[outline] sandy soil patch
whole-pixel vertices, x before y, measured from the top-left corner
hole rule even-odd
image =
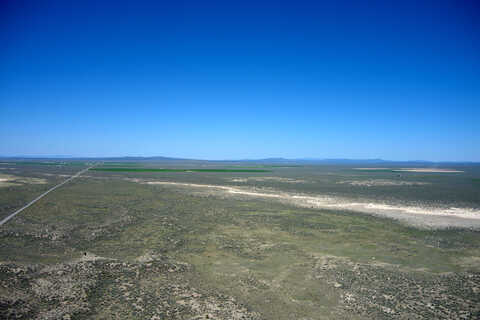
[[[49,176],[64,177],[71,177],[71,175],[65,174],[54,174],[48,173],[44,173],[41,175]]]
[[[348,184],[354,186],[364,186],[368,187],[377,186],[411,186],[428,185],[432,183],[423,182],[409,181],[392,180],[384,179],[372,179],[370,180],[349,180],[337,182],[337,184]]]
[[[72,260],[71,264],[72,263],[87,262],[91,261],[104,260],[115,260],[113,259],[100,256],[94,254],[89,252],[85,252],[82,256],[76,259]]]
[[[431,173],[461,173],[465,171],[443,168],[402,168],[400,169],[395,169],[391,171],[398,172],[412,172]]]
[[[465,257],[461,259],[460,258],[459,264],[464,267],[473,268],[477,269],[480,268],[480,257],[474,256],[470,256],[472,257]]]
[[[46,184],[47,182],[45,179],[29,177],[22,177],[11,175],[4,174],[0,174],[0,187],[19,186],[23,184]]]
[[[302,207],[323,209],[342,210],[364,213],[385,217],[401,221],[413,226],[424,228],[448,228],[452,227],[480,229],[480,209],[451,207],[441,208],[406,204],[401,206],[383,202],[363,201],[357,201],[343,197],[320,195],[307,195],[260,189],[212,185],[159,181],[137,181],[137,182],[150,185],[167,185],[197,189],[197,193],[208,195],[229,196],[238,196],[264,198],[272,199],[283,203]]]
[[[142,263],[152,262],[161,258],[162,257],[158,255],[149,250],[142,255],[136,258],[135,261]]]
[[[14,180],[13,176],[6,175],[0,174],[0,187],[4,187],[15,186],[22,185],[19,183],[15,183]]]
[[[266,182],[271,181],[285,183],[307,183],[308,181],[300,179],[296,179],[280,177],[250,177],[246,178],[234,178],[229,181],[236,182],[244,183],[249,182]]]

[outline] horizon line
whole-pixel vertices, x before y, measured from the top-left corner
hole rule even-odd
[[[4,155],[0,155],[0,159],[80,159],[111,159],[134,158],[148,159],[155,158],[162,158],[172,160],[208,161],[226,162],[247,161],[304,161],[308,162],[323,161],[345,161],[356,162],[354,161],[363,162],[367,161],[388,162],[425,163],[463,163],[480,164],[480,160],[424,160],[420,159],[414,160],[393,160],[378,158],[331,158],[309,157],[288,158],[280,157],[249,158],[235,159],[212,159],[190,158],[167,156],[162,156],[158,155],[154,156],[140,156],[136,155],[118,156],[82,156],[60,155],[16,155],[12,156]]]

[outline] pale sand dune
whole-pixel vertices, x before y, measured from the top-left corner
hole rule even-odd
[[[307,183],[307,181],[305,180],[288,178],[278,177],[251,177],[247,178],[235,178],[231,179],[232,182],[236,182],[245,183],[250,181],[257,182],[267,182],[271,181],[273,182],[290,183],[294,183],[292,184],[299,183]]]
[[[49,176],[65,177],[69,177],[72,175],[62,174],[56,174],[46,173],[42,173],[42,175]]]
[[[434,173],[461,173],[465,171],[443,168],[402,168],[400,169],[395,169],[391,171],[400,172],[415,172]]]
[[[18,186],[24,184],[46,184],[47,182],[45,179],[29,177],[22,177],[11,175],[4,174],[0,174],[0,187]]]
[[[283,203],[290,204],[302,207],[325,209],[330,209],[345,210],[371,214],[394,219],[402,221],[414,226],[426,228],[441,228],[456,227],[480,229],[480,209],[468,208],[458,208],[454,207],[444,208],[423,207],[416,205],[397,205],[379,202],[357,201],[343,197],[337,197],[318,195],[315,196],[281,192],[277,191],[271,192],[260,191],[249,189],[225,186],[159,181],[142,181],[136,180],[135,182],[152,185],[169,185],[182,187],[195,188],[205,191],[210,194],[241,196],[275,199]]]
[[[428,185],[432,183],[413,181],[402,181],[398,180],[378,179],[371,179],[369,180],[348,180],[337,182],[337,184],[348,184],[354,186],[364,186],[368,187],[377,186],[411,186]]]
[[[382,168],[378,167],[374,167],[370,168],[352,168],[355,170],[373,171],[380,170],[390,170],[394,172],[415,172],[434,173],[461,173],[465,171],[463,171],[454,169],[444,168],[390,168],[386,167]]]

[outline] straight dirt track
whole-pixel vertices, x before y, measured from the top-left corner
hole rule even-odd
[[[57,185],[56,185],[40,195],[23,207],[19,209],[13,213],[9,215],[0,221],[0,226],[1,226],[20,213],[24,210],[32,205],[45,196],[49,193],[62,186],[72,180],[78,177],[85,172],[94,167],[95,166],[91,166],[78,172],[61,183]]]

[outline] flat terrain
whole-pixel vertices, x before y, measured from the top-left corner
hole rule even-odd
[[[355,166],[320,166],[194,162],[109,162],[97,168],[123,170],[90,170],[47,195],[0,228],[0,318],[49,319],[322,319],[473,319],[480,318],[480,167],[443,168],[453,172],[434,172],[422,170],[395,172],[406,168],[359,168]],[[90,165],[82,162],[5,162],[0,165],[0,218],[7,216],[53,186]]]

